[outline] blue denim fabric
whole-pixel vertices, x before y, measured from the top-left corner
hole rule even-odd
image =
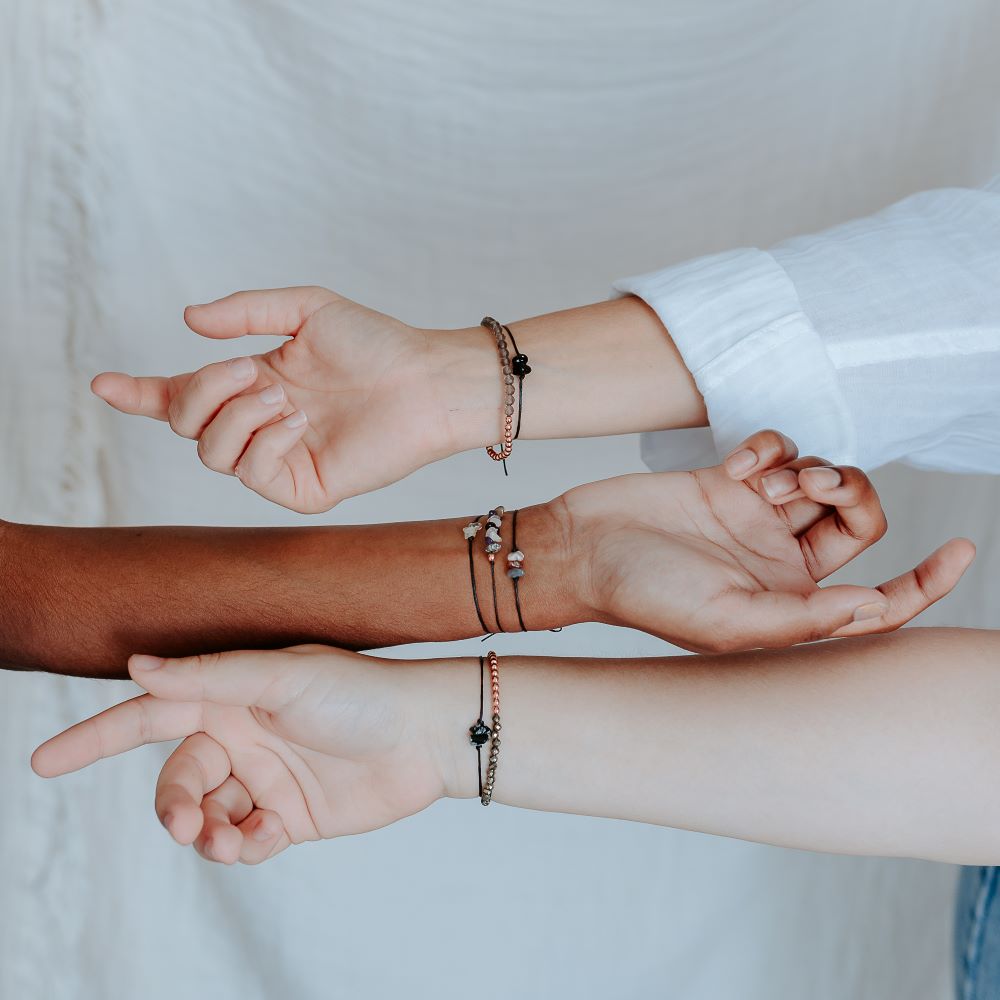
[[[954,938],[956,1000],[1000,1000],[1000,897],[1000,867],[965,867],[960,874],[956,909]]]

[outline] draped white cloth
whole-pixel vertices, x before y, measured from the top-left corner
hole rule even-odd
[[[192,447],[159,426],[114,414],[86,392],[96,370],[175,371],[242,349],[199,341],[180,324],[181,307],[237,288],[317,281],[418,324],[464,325],[486,312],[512,318],[604,297],[610,279],[736,246],[762,246],[867,213],[919,189],[982,183],[1000,168],[999,8],[993,0],[845,0],[841,3],[514,0],[504,6],[391,0],[164,3],[121,0],[8,0],[0,5],[0,297],[5,321],[0,329],[0,513],[14,519],[68,523],[294,523],[296,519],[198,466]],[[813,856],[636,825],[446,804],[375,835],[296,849],[261,869],[212,867],[169,843],[151,811],[153,778],[168,748],[148,748],[57,782],[42,783],[26,767],[29,750],[60,727],[129,694],[127,684],[8,674],[1,676],[0,997],[22,1000],[386,997],[670,997],[679,1000],[941,1000],[947,996],[951,871],[947,866]],[[515,506],[550,496],[578,482],[640,468],[636,439],[519,445],[507,481],[483,455],[461,456],[332,512],[330,522],[465,514],[499,502]],[[1000,625],[995,480],[941,478],[893,468],[880,477],[894,534],[849,578],[887,577],[951,531],[972,535],[982,552],[969,581],[926,620]],[[554,636],[510,637],[499,648],[571,654],[650,654],[664,645],[627,631],[582,626]],[[678,434],[673,458],[682,463],[701,444]]]

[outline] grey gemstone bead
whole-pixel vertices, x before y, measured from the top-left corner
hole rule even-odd
[[[524,576],[524,569],[517,567],[508,570],[507,575],[512,579],[518,579]]]

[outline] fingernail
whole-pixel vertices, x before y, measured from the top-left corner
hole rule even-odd
[[[842,484],[842,475],[837,469],[825,468],[812,468],[804,470],[799,474],[807,476],[811,483],[820,489],[827,490],[833,489]]]
[[[727,457],[724,464],[727,472],[733,476],[741,476],[745,474],[754,467],[758,460],[758,456],[752,450],[746,449],[742,449],[733,453]]]
[[[229,369],[233,378],[238,381],[243,382],[249,379],[254,373],[255,369],[255,365],[252,359],[247,357],[232,359],[229,363]]]
[[[131,659],[131,666],[135,669],[142,671],[149,671],[163,666],[167,662],[164,658],[143,654],[135,654]]]
[[[252,833],[252,838],[254,841],[262,843],[272,839],[272,834],[270,831],[266,822],[261,821],[257,826]]]
[[[284,419],[283,424],[289,428],[298,428],[304,425],[307,421],[307,416],[304,411],[298,410]]]
[[[768,497],[772,499],[791,493],[798,487],[798,481],[796,473],[790,469],[786,469],[762,478],[762,485]]]
[[[877,618],[882,617],[888,608],[888,605],[880,603],[874,602],[859,606],[855,611],[853,617],[853,621],[865,621]]]
[[[271,385],[262,390],[259,395],[260,401],[266,405],[273,405],[281,402],[284,398],[284,391],[282,386],[278,385]]]

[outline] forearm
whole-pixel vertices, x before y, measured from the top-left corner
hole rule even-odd
[[[706,425],[707,419],[700,393],[664,326],[653,311],[637,297],[626,297],[510,323],[519,349],[528,356],[532,372],[525,378],[521,438],[542,439],[594,436]],[[495,343],[484,329],[471,329],[429,333],[438,355],[442,401],[450,414],[457,449],[464,450],[497,443],[501,408],[501,387]]]
[[[4,525],[0,537],[0,665],[89,676],[126,677],[125,662],[134,651],[173,655],[243,648],[273,648],[307,642],[322,642],[352,648],[371,648],[417,641],[447,641],[482,633],[471,594],[467,543],[462,539],[464,519],[404,524],[278,529],[231,529],[188,527],[86,528]],[[559,524],[547,504],[519,512],[518,541],[531,560],[520,592],[527,627],[552,628],[585,618]],[[480,533],[473,544],[482,613],[490,630],[495,626],[490,579]],[[502,561],[497,566],[497,592],[501,623],[508,631],[518,628],[512,588]]]
[[[861,854],[913,856],[964,863],[996,863],[1000,857],[1000,802],[991,792],[1000,771],[1000,634],[978,631],[914,629],[886,637],[837,641],[807,648],[716,657],[688,657],[634,662],[505,658],[501,665],[503,739],[494,800],[528,808],[628,819],[805,849]],[[460,732],[453,744],[455,795],[475,794],[474,760]],[[479,690],[463,692],[468,716]],[[451,697],[456,724],[460,713],[454,691]]]

